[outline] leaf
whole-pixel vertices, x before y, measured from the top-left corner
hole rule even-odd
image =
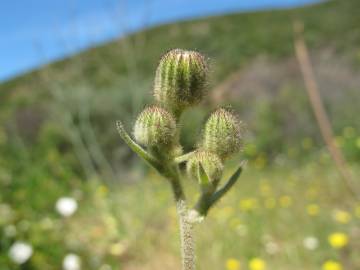
[[[229,179],[222,188],[221,188],[212,195],[209,202],[209,208],[212,206],[226,194],[237,181],[243,170],[243,168],[246,163],[247,162],[242,162],[239,166],[238,168]]]
[[[162,166],[158,160],[139,145],[130,137],[124,128],[124,127],[121,121],[116,121],[116,126],[120,136],[124,141],[138,156],[144,160],[153,167],[160,172],[163,170]]]

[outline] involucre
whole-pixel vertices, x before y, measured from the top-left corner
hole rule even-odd
[[[218,155],[223,159],[227,158],[227,157],[240,151],[241,147],[241,123],[234,114],[227,110],[222,108],[220,108],[213,112],[210,116],[206,123],[203,136],[202,147],[206,150],[214,153]]]
[[[171,113],[164,109],[160,107],[156,106],[152,106],[147,108],[141,112],[137,119],[135,123],[133,132],[134,134],[135,140],[139,143],[148,147],[160,147],[166,145],[170,145],[174,140],[176,133],[176,122],[174,118]]]
[[[160,61],[156,73],[154,87],[154,95],[156,100],[171,110],[177,115],[181,113],[186,108],[200,103],[204,95],[207,82],[207,64],[205,58],[200,53],[193,51],[189,51],[178,49],[174,49],[165,54]]]

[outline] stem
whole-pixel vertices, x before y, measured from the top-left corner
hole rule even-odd
[[[171,173],[170,180],[175,199],[177,212],[179,221],[180,237],[181,248],[182,270],[195,270],[195,246],[193,234],[193,224],[189,221],[188,214],[189,212],[186,203],[185,195],[183,191],[179,177],[178,171]]]
[[[118,131],[121,137],[132,150],[153,167],[162,175],[168,179],[171,185],[175,198],[177,211],[179,219],[181,247],[182,263],[182,270],[195,270],[194,238],[193,237],[193,225],[188,218],[189,212],[186,205],[185,196],[180,180],[178,165],[170,164],[166,158],[156,149],[151,149],[153,153],[149,153],[145,150],[142,147],[132,140],[125,130],[121,122],[117,121],[116,123]],[[156,157],[153,156],[154,153]]]
[[[195,246],[193,234],[193,225],[188,219],[188,210],[186,204],[184,200],[177,200],[176,205],[179,219],[180,233],[181,246],[182,266],[182,270],[195,270]]]

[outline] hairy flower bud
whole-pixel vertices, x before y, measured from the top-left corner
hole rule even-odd
[[[176,124],[175,119],[171,113],[160,107],[154,106],[147,108],[141,112],[138,118],[135,123],[133,133],[136,140],[139,143],[146,146],[151,147],[168,145],[172,143],[176,135]]]
[[[221,160],[216,154],[206,151],[201,150],[197,150],[191,157],[188,161],[187,164],[187,172],[190,177],[197,178],[198,174],[199,167],[199,163],[201,163],[204,169],[204,170],[208,176],[212,181],[218,182],[221,177],[223,170],[223,164]]]
[[[179,49],[174,49],[165,54],[161,59],[156,72],[154,88],[154,95],[156,100],[174,112],[179,113],[186,108],[197,104],[202,100],[205,91],[207,76],[207,64],[205,58],[200,53],[193,51],[187,51]]]
[[[202,145],[205,150],[215,153],[224,159],[230,155],[239,152],[241,147],[241,123],[235,115],[225,109],[221,108],[211,114],[209,118],[206,123],[204,132]]]

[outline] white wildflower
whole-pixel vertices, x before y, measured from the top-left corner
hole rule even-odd
[[[14,263],[18,264],[22,264],[29,260],[33,253],[33,251],[32,246],[24,242],[18,241],[11,246],[8,253],[10,258]]]
[[[315,250],[318,246],[319,242],[317,238],[312,236],[308,236],[310,237],[306,237],[303,241],[303,245],[306,249],[311,250]]]
[[[65,216],[63,217],[68,217],[74,214],[78,207],[76,200],[70,197],[61,197],[56,203],[56,209],[60,215]]]
[[[81,260],[79,256],[75,254],[68,254],[64,257],[63,262],[63,270],[80,270],[81,268]]]

